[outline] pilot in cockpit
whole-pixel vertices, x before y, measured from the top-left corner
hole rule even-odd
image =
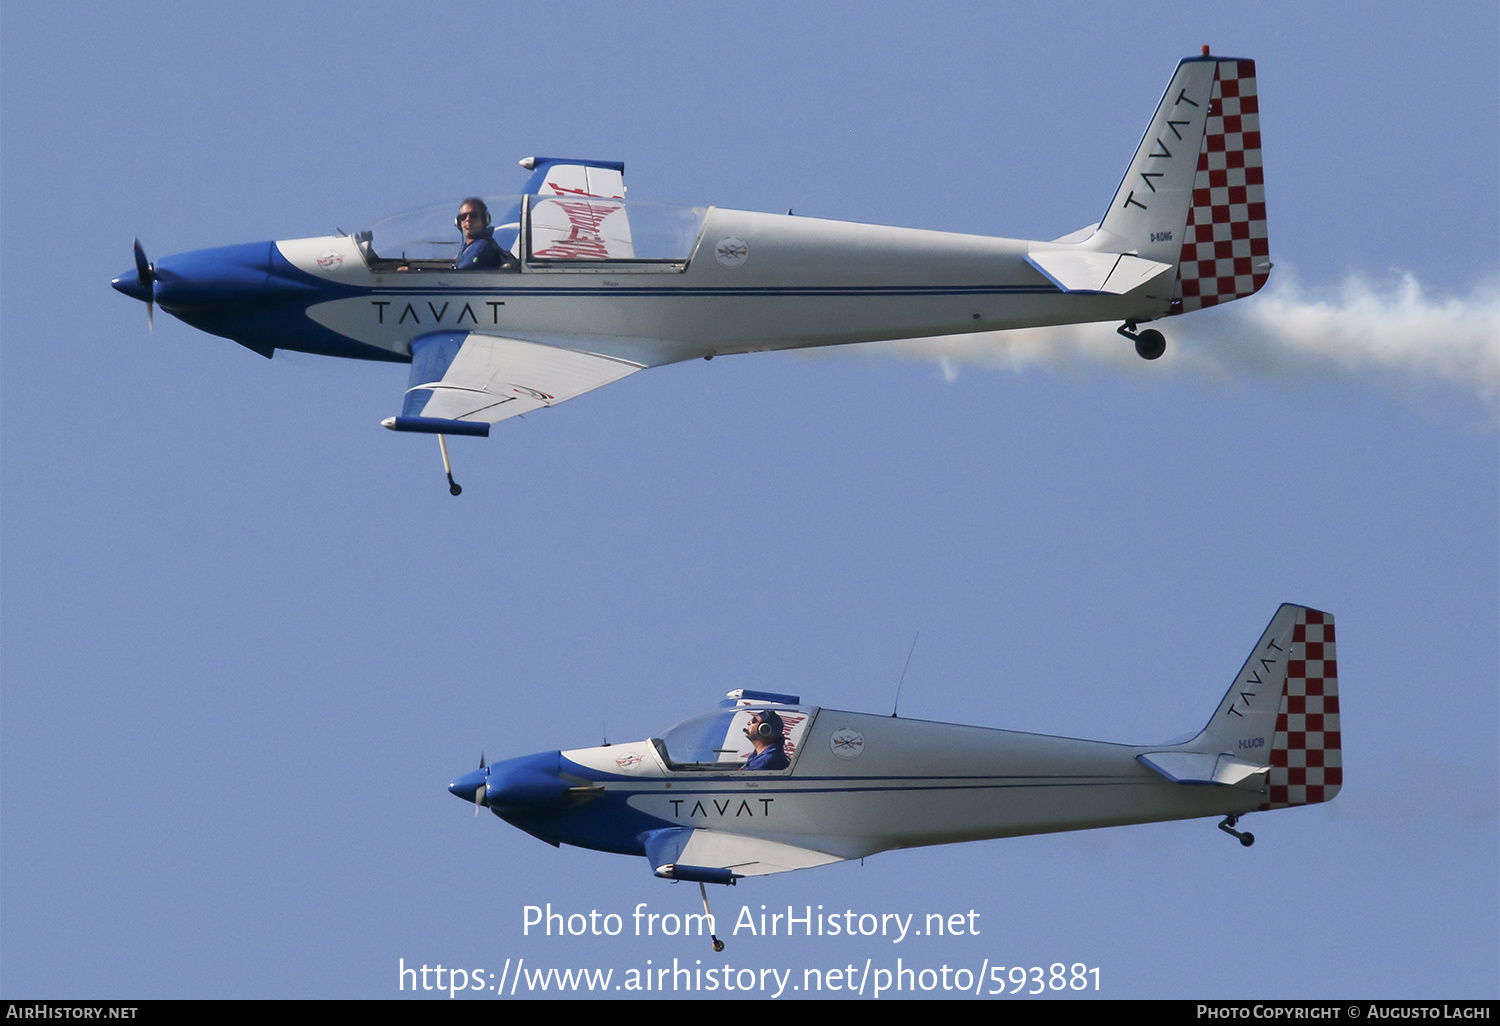
[[[754,752],[742,766],[742,770],[779,770],[787,768],[789,761],[784,749],[785,729],[782,719],[774,710],[767,709],[755,712],[743,732],[754,748]]]
[[[455,224],[463,234],[464,248],[453,263],[456,270],[500,270],[508,262],[513,262],[513,258],[494,241],[490,215],[486,204],[481,198],[474,197],[463,200]]]

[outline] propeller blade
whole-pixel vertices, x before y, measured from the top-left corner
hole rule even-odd
[[[146,293],[146,302],[148,310],[148,330],[154,331],[154,284],[156,280],[153,266],[148,260],[138,239],[135,238],[133,247],[134,257],[137,273],[138,283]]]
[[[484,806],[487,795],[487,787],[488,773],[485,773],[485,780],[476,787],[474,795],[475,811],[475,817],[479,817],[480,809]],[[484,756],[482,752],[479,769],[486,769]]]
[[[138,239],[135,239],[133,245],[134,259],[136,266],[139,284],[144,289],[154,282],[154,272]]]

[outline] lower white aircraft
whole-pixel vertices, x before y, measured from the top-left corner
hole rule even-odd
[[[732,691],[719,709],[685,720],[655,739],[519,757],[471,771],[449,784],[451,793],[545,841],[646,858],[658,877],[718,884],[873,855],[890,849],[1200,817],[1223,817],[1219,827],[1248,847],[1255,838],[1234,828],[1243,814],[1329,801],[1342,786],[1341,744],[1333,615],[1289,603],[1280,607],[1205,727],[1189,740],[1155,745],[1127,745],[807,707],[795,696]]]
[[[496,422],[568,399],[647,367],[728,354],[1113,320],[1143,358],[1156,359],[1166,348],[1162,333],[1138,325],[1250,295],[1263,286],[1270,271],[1254,61],[1212,56],[1181,61],[1101,221],[1052,241],[1005,239],[705,207],[676,207],[625,200],[622,162],[527,157],[531,177],[520,196],[479,197],[390,219],[357,234],[237,245],[170,256],[152,264],[137,241],[134,268],[114,280],[115,289],[270,358],[277,349],[412,364],[401,412],[382,423],[396,431],[482,435]]]

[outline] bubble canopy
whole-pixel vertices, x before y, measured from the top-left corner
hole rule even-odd
[[[481,197],[490,212],[494,239],[502,248],[531,265],[584,262],[665,262],[685,264],[695,249],[708,208],[619,199],[494,195]],[[412,265],[451,264],[463,247],[463,236],[454,219],[462,199],[405,212],[382,220],[356,235],[367,262]]]
[[[744,732],[755,713],[771,709],[781,718],[784,729],[783,748],[790,760],[794,760],[804,735],[816,712],[816,708],[763,702],[726,702],[723,706],[686,718],[671,727],[656,740],[673,769],[738,769],[755,751]]]

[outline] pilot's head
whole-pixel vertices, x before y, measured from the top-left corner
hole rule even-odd
[[[744,729],[745,736],[758,746],[765,745],[780,747],[784,742],[784,723],[774,710],[757,710]]]
[[[471,197],[463,201],[455,221],[456,226],[462,231],[466,242],[471,242],[481,234],[492,222],[486,204],[481,198]]]

